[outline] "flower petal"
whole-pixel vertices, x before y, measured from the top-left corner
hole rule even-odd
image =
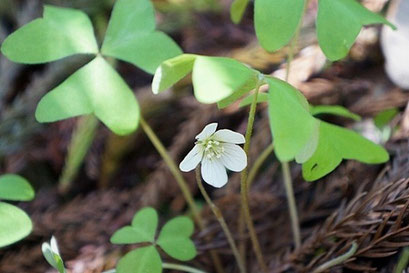
[[[50,241],[50,247],[53,252],[59,255],[59,250],[57,242],[55,237],[53,235]]]
[[[212,123],[205,126],[205,127],[202,131],[202,132],[197,135],[196,138],[198,140],[203,140],[207,138],[212,135],[216,131],[218,124],[216,123]]]
[[[179,167],[183,172],[188,172],[196,168],[196,167],[200,162],[202,159],[204,150],[198,145],[195,145],[193,149],[189,152],[180,164]]]
[[[225,168],[220,160],[214,159],[210,160],[205,157],[202,161],[201,168],[201,173],[204,181],[214,187],[219,188],[223,187],[227,182],[228,180],[227,173]]]
[[[221,129],[223,130],[218,130],[218,131],[214,133],[213,138],[214,139],[218,141],[223,142],[238,144],[241,144],[245,143],[245,138],[242,134],[235,132],[231,130],[225,129]]]
[[[228,169],[232,171],[239,172],[243,170],[247,165],[247,158],[246,154],[243,149],[239,146],[234,144],[228,143],[223,143],[224,151],[224,152],[220,159],[224,166]]]

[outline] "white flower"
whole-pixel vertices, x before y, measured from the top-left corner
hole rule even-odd
[[[226,129],[216,131],[218,123],[211,123],[204,128],[203,131],[196,136],[196,140],[194,148],[189,152],[180,164],[179,168],[184,172],[188,172],[196,168],[196,167],[201,161],[201,173],[204,181],[213,186],[219,188],[225,185],[228,180],[226,168],[232,171],[239,172],[243,170],[247,165],[247,158],[246,154],[242,148],[235,144],[241,144],[245,143],[245,139],[243,135]]]

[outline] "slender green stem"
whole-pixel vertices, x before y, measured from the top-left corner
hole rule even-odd
[[[291,176],[289,164],[288,162],[282,162],[282,167],[284,182],[287,198],[287,199],[291,221],[292,230],[294,238],[295,244],[295,248],[298,249],[301,245],[301,240],[300,229],[296,204],[293,189]]]
[[[320,273],[326,271],[332,267],[340,264],[344,262],[354,255],[356,253],[358,246],[356,242],[354,240],[351,247],[346,253],[331,260],[321,265],[312,272],[315,273]]]
[[[289,164],[288,162],[282,162],[282,165],[284,182],[289,209],[291,221],[292,230],[294,238],[295,248],[299,248],[301,245],[301,239],[300,228],[297,210],[293,188],[292,181]],[[302,21],[301,19],[296,31],[294,37],[290,43],[288,53],[286,71],[285,80],[288,82],[290,74],[291,64],[294,57],[294,51],[299,35],[301,27]],[[309,1],[309,0],[304,2],[304,8],[303,17],[306,11]]]
[[[274,147],[273,143],[271,143],[258,157],[250,170],[247,180],[247,186],[249,191],[251,186],[251,185],[255,178],[258,172],[262,165],[271,153],[273,151]],[[242,210],[240,214],[238,228],[239,237],[241,238],[244,237],[245,222],[244,221],[244,211]],[[239,246],[239,250],[242,257],[246,256],[245,255],[245,242],[246,241],[242,240]]]
[[[151,128],[146,122],[142,116],[140,119],[140,124],[142,128],[167,165],[178,184],[186,201],[188,204],[195,219],[199,226],[202,226],[203,221],[201,218],[196,205],[190,191],[186,181],[185,180],[179,170],[173,159],[171,158],[166,149]]]
[[[242,257],[240,255],[233,237],[219,208],[214,204],[204,188],[203,183],[201,177],[199,168],[196,168],[196,178],[198,187],[202,194],[205,200],[211,209],[214,214],[216,218],[219,222],[225,234],[229,244],[232,250],[239,268],[240,273],[244,273],[246,272]]]
[[[181,271],[191,273],[205,273],[207,272],[188,266],[182,265],[170,263],[162,263],[162,267],[165,269],[168,269]]]
[[[249,172],[249,174],[247,180],[247,186],[249,191],[251,186],[259,170],[268,157],[272,152],[274,148],[274,146],[272,142],[257,158]],[[245,223],[244,220],[244,214],[243,209],[240,215],[239,219],[238,230],[239,236],[240,238],[244,236]],[[245,244],[244,240],[242,240],[239,246],[239,250],[242,257],[246,256],[245,255]]]
[[[205,223],[200,214],[194,201],[186,181],[185,180],[182,175],[173,159],[171,158],[166,149],[159,139],[147,123],[141,115],[140,124],[142,128],[167,165],[178,184],[180,188],[185,199],[189,206],[193,216],[200,230],[205,230]],[[211,250],[210,252],[215,268],[218,273],[225,273],[223,268],[219,257],[215,251]]]
[[[274,149],[274,146],[272,142],[258,157],[254,163],[252,167],[249,172],[247,180],[247,184],[248,188],[250,188],[252,183],[253,183],[254,179],[262,165],[266,160],[270,154],[271,154]]]
[[[267,273],[268,271],[261,249],[254,226],[249,206],[248,195],[247,172],[247,167],[241,173],[241,200],[242,210],[244,215],[244,219],[249,232],[250,237],[256,257],[260,267],[264,273]],[[259,90],[264,81],[260,79],[255,89],[254,96],[250,109],[247,128],[245,138],[244,150],[247,155],[249,150],[251,137],[253,129]]]

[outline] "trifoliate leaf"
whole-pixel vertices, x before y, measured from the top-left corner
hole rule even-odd
[[[315,152],[311,158],[303,164],[302,168],[303,172],[303,177],[308,181],[314,181],[324,176],[332,171],[340,164],[343,159],[350,159],[369,164],[376,164],[385,162],[389,159],[389,155],[383,147],[372,142],[358,134],[350,130],[324,122],[321,122],[319,140],[318,146]]]
[[[195,246],[190,237],[193,233],[194,229],[193,221],[189,218],[184,216],[179,216],[171,220],[164,225],[160,233],[158,238],[157,243],[165,252],[173,258],[183,261],[187,261],[193,259],[197,254]]]
[[[153,6],[150,0],[117,0],[114,6],[111,17],[101,51],[103,55],[114,57],[131,63],[149,73],[153,74],[158,66],[164,61],[175,56],[182,54],[182,52],[178,45],[168,36],[164,32],[155,31],[155,15]]]
[[[195,61],[197,56],[192,54],[184,54],[165,61],[158,67],[154,75],[152,83],[152,90],[155,95],[169,88],[182,79],[192,71],[193,67]]]
[[[305,0],[255,0],[254,21],[256,34],[262,47],[271,52],[279,49],[290,42],[291,39],[294,35],[297,28],[300,23],[305,4]]]
[[[208,104],[222,101],[235,94],[235,96],[240,96],[254,88],[258,79],[258,73],[252,69],[233,59],[221,57],[210,57],[198,56],[194,64],[192,78],[194,89],[194,93],[196,98],[199,102]],[[220,105],[223,107],[232,102],[230,99],[229,101]]]
[[[269,107],[270,125],[275,145],[275,152],[279,160],[283,162],[290,161],[295,158],[301,163],[310,157],[315,150],[318,143],[318,139],[319,121],[313,118],[309,112],[309,108],[308,103],[301,93],[286,82],[273,78],[268,77],[267,81],[269,85]]]
[[[237,24],[241,21],[245,11],[248,5],[249,1],[250,0],[234,0],[230,8],[230,16],[232,21],[236,24]]]
[[[363,26],[377,23],[386,24],[393,28],[396,28],[380,15],[379,15],[368,10],[355,0],[321,0],[317,3],[319,4],[317,19],[316,23],[318,39],[321,48],[329,60],[336,61],[346,56]]]
[[[353,113],[344,107],[337,105],[319,105],[317,106],[312,106],[310,107],[310,111],[312,115],[328,114],[335,115],[352,119],[356,121],[360,121],[361,117],[357,114]]]
[[[133,218],[131,226],[127,226],[122,228],[115,232],[111,239],[111,243],[116,244],[131,244],[145,242],[154,242],[157,227],[158,223],[158,216],[156,210],[152,208],[148,207],[137,212]]]
[[[153,245],[152,246],[144,247],[136,249],[130,252],[123,257],[119,261],[116,269],[116,273],[162,273],[162,262],[160,256],[158,252]]]
[[[20,28],[9,36],[7,38],[2,45],[1,50],[6,57],[15,62],[22,63],[43,63],[52,61],[76,54],[95,54],[99,51],[95,38],[92,25],[90,20],[86,14],[80,11],[72,9],[49,6],[45,6],[44,11],[43,18],[37,19]]]
[[[32,224],[30,219],[24,211],[19,208],[12,205],[6,203],[0,202],[0,247],[6,246],[18,241],[27,236],[31,232],[32,228]]]
[[[6,200],[17,201],[29,201],[33,199],[35,194],[33,189],[29,182],[24,178],[20,176],[13,174],[8,174],[0,176],[0,199]]]
[[[72,75],[61,84],[44,96],[38,104],[36,112],[36,117],[39,122],[51,122],[65,119],[81,115],[94,113],[107,127],[117,134],[122,135],[128,134],[134,131],[137,127],[140,115],[137,101],[132,91],[124,81],[112,67],[101,57],[97,57]]]

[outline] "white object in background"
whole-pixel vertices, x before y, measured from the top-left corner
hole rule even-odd
[[[383,27],[381,42],[386,61],[385,66],[386,71],[393,83],[404,89],[409,89],[409,0],[392,0],[387,15],[387,19],[393,23],[398,29],[395,31],[388,27]]]

